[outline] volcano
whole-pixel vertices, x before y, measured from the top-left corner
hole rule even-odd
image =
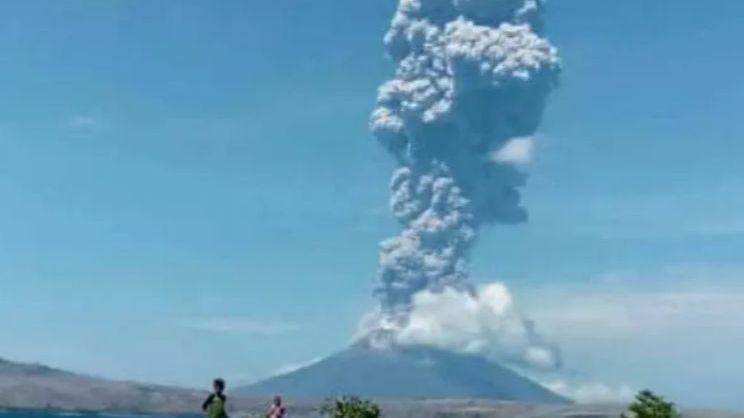
[[[367,343],[359,343],[309,366],[250,385],[239,388],[235,391],[242,395],[269,395],[280,394],[296,397],[330,397],[344,395],[353,395],[376,398],[475,398],[534,403],[566,404],[570,401],[505,367],[476,355],[458,354],[429,347],[401,347],[378,349]]]

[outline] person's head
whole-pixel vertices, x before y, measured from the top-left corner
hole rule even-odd
[[[223,393],[225,389],[225,382],[222,378],[218,378],[213,381],[213,389],[215,393]]]
[[[282,400],[280,396],[275,396],[273,399],[273,405],[277,406],[281,406],[282,402]]]

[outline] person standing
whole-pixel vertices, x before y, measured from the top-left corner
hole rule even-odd
[[[266,414],[266,418],[284,418],[285,413],[285,409],[282,404],[282,400],[280,396],[275,396]]]
[[[224,395],[226,385],[224,380],[218,378],[213,381],[213,392],[207,397],[202,406],[202,410],[206,413],[206,418],[228,418],[226,410],[226,403],[227,399],[225,393]]]

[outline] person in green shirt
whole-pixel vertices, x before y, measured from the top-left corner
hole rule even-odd
[[[202,405],[202,409],[206,414],[206,418],[228,418],[226,410],[226,401],[227,399],[224,393],[226,385],[224,380],[218,378],[213,381],[213,391],[207,398]]]

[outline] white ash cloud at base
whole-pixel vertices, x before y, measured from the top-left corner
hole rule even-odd
[[[379,348],[388,345],[405,346],[429,346],[460,353],[480,355],[490,360],[537,371],[551,371],[560,367],[562,362],[560,350],[544,340],[536,331],[533,323],[518,312],[512,295],[504,284],[492,283],[471,291],[458,290],[450,287],[440,291],[421,291],[414,296],[412,306],[404,321],[377,311],[362,321],[362,335],[373,335]]]

